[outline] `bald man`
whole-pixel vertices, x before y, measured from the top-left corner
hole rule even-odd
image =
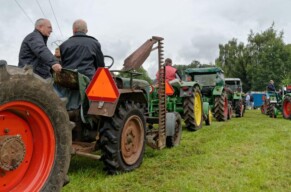
[[[18,66],[23,67],[26,65],[32,65],[34,73],[38,74],[40,76],[45,79],[50,78],[51,74],[50,70],[52,69],[56,72],[61,72],[62,66],[58,63],[57,59],[47,47],[47,41],[52,31],[52,27],[50,21],[46,19],[42,18],[35,21],[35,27],[34,31],[26,36],[22,42],[19,54],[19,61]]]
[[[88,31],[87,25],[84,20],[78,19],[73,24],[73,36],[60,45],[62,65],[63,68],[73,69],[77,69],[78,72],[85,75],[91,79],[94,77],[95,72],[98,67],[104,67],[104,59],[103,54],[101,50],[101,46],[97,39],[93,37],[86,35]]]

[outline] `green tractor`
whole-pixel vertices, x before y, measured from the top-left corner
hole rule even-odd
[[[279,114],[282,114],[285,119],[291,119],[291,86],[287,86],[284,88],[283,86],[282,90],[283,90],[281,93],[269,91],[266,93],[267,101],[267,115],[272,118],[276,118]]]
[[[287,85],[289,86],[286,86],[286,90],[283,89],[284,98],[283,100],[282,109],[283,117],[286,119],[291,119],[291,85]]]
[[[159,115],[155,117],[149,117],[149,94],[150,86],[147,81],[138,79],[139,73],[135,72],[144,62],[149,55],[153,48],[154,44],[157,44],[159,66],[163,68],[163,38],[159,37],[152,37],[126,59],[125,58],[123,70],[110,70],[107,68],[99,68],[90,83],[84,86],[83,78],[78,73],[78,81],[81,96],[86,93],[87,97],[83,96],[80,98],[85,98],[79,111],[82,121],[80,125],[75,128],[78,134],[76,134],[79,138],[75,139],[73,133],[73,140],[74,154],[102,160],[108,173],[113,174],[120,172],[125,172],[133,170],[140,166],[142,162],[146,143],[151,147],[155,149],[161,149],[165,147],[171,147],[180,142],[181,134],[181,119],[171,117],[176,115],[165,110],[165,89],[161,90],[159,106]],[[113,75],[115,73],[130,74],[128,79]],[[165,77],[164,74],[160,74],[161,78],[159,83],[162,85]],[[68,74],[64,76],[60,82],[66,82]],[[101,156],[93,153],[101,148]],[[157,126],[150,127],[146,124],[157,124]]]
[[[132,74],[130,78],[122,78],[113,76],[114,71],[110,71],[106,68],[99,68],[91,82],[84,76],[74,71],[63,69],[61,73],[55,75],[54,83],[80,94],[81,102],[81,107],[75,111],[66,111],[66,105],[68,99],[59,97],[53,87],[53,81],[47,81],[34,74],[31,67],[20,68],[13,66],[7,66],[6,61],[0,61],[0,130],[0,160],[1,184],[0,191],[60,191],[63,185],[68,183],[67,173],[70,163],[71,155],[77,155],[103,161],[106,171],[110,173],[127,172],[135,169],[141,165],[145,148],[145,143],[156,149],[173,146],[180,141],[181,133],[181,121],[172,117],[176,114],[166,112],[165,103],[165,93],[161,92],[161,98],[159,115],[155,117],[149,117],[149,84],[144,81],[132,78],[137,75],[133,70],[139,67],[145,60],[153,49],[153,45],[157,43],[157,47],[159,55],[159,66],[163,67],[162,37],[153,37],[147,41],[135,52],[126,59],[124,65],[124,70],[118,71]],[[149,129],[146,125],[150,123],[159,125]]]
[[[235,113],[236,117],[243,117],[245,110],[246,105],[245,101],[245,97],[243,92],[242,89],[242,83],[240,79],[241,78],[225,78],[225,82],[226,86],[231,94],[229,94],[229,98],[228,98],[231,103],[232,106]]]
[[[202,89],[201,91],[203,98],[203,102],[205,102],[209,103],[212,112],[217,121],[226,121],[226,120],[231,118],[232,114],[232,109],[231,105],[228,101],[229,94],[230,94],[229,90],[225,86],[225,82],[224,73],[222,69],[217,67],[210,67],[208,68],[189,68],[185,70],[186,78],[187,79],[191,81],[195,81],[202,85]]]
[[[203,103],[202,98],[201,91],[201,87],[196,81],[190,82],[183,81],[179,79],[175,79],[165,83],[167,93],[166,106],[167,111],[172,112],[176,112],[179,116],[183,117],[186,127],[190,131],[195,131],[201,128],[203,120],[205,120],[206,124],[209,125],[211,124],[211,113],[208,103]],[[158,99],[159,93],[159,87],[152,86],[152,92],[150,102],[150,116],[156,116],[158,107],[159,97]],[[206,112],[202,111],[205,110]]]
[[[266,93],[267,101],[267,115],[272,118],[277,118],[278,115],[282,113],[282,103],[284,98],[285,97],[281,95],[274,91],[269,91]]]

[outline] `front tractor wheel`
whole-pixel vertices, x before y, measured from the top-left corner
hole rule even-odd
[[[192,96],[184,99],[184,121],[186,125],[186,128],[190,131],[195,131],[201,128],[202,127],[203,117],[203,107],[202,96],[199,87],[194,87],[194,90]]]
[[[270,118],[277,118],[277,113],[276,109],[275,104],[271,104],[271,102],[268,107],[268,113]]]
[[[207,125],[211,125],[212,121],[212,113],[210,108],[208,108],[208,112],[206,116],[205,123]]]
[[[100,130],[101,140],[102,160],[108,173],[113,174],[120,172],[125,172],[133,170],[141,165],[143,158],[144,151],[145,147],[145,120],[143,114],[142,107],[138,104],[128,104],[126,103],[119,106],[112,118],[106,118],[103,126]]]
[[[166,146],[169,148],[174,147],[178,145],[179,145],[181,137],[182,129],[182,122],[180,114],[176,112],[172,113],[167,113],[166,123],[166,127],[167,129],[173,126],[173,134],[169,136],[166,137]]]
[[[283,117],[286,119],[291,119],[291,96],[285,96],[283,103]]]
[[[214,115],[217,121],[225,121],[227,120],[229,111],[228,104],[227,94],[224,92],[220,95],[215,97],[214,110]]]
[[[52,86],[34,74],[27,74],[21,69],[10,67],[6,67],[2,65],[0,68],[0,155],[0,162],[1,184],[0,191],[60,191],[63,185],[68,182],[67,176],[70,160],[71,144],[72,140],[71,135],[71,126],[65,106],[53,90]]]

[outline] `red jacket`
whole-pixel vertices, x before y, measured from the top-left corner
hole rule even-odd
[[[167,64],[166,69],[166,81],[170,81],[174,79],[176,79],[176,73],[177,69],[171,66],[168,66]],[[157,72],[156,75],[157,81],[159,77],[159,72]]]

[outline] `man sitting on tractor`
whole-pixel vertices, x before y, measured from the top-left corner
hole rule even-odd
[[[181,77],[177,69],[173,67],[172,66],[172,60],[169,58],[168,57],[165,61],[165,67],[166,65],[165,73],[166,71],[165,78],[166,76],[166,81],[170,81],[177,78],[177,79],[181,79]],[[159,76],[159,72],[156,73],[156,77],[158,80]]]
[[[271,79],[267,87],[267,91],[271,91],[275,92],[276,90],[274,85],[274,81],[272,80]]]

